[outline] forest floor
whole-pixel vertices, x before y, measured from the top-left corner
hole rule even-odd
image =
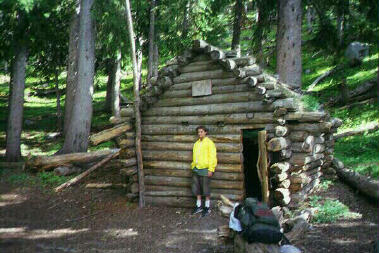
[[[140,210],[135,203],[129,202],[122,190],[96,190],[84,188],[85,183],[98,180],[100,171],[90,176],[81,184],[70,188],[58,194],[52,192],[52,187],[47,187],[37,183],[33,184],[15,180],[11,183],[8,179],[20,175],[20,171],[8,171],[1,177],[0,186],[0,252],[70,252],[107,252],[111,253],[122,252],[139,252],[143,253],[168,252],[215,252],[220,253],[233,252],[233,245],[229,243],[224,243],[217,238],[217,230],[218,226],[227,224],[228,220],[218,215],[215,210],[208,216],[203,218],[198,215],[192,216],[189,209],[157,207],[146,207]],[[347,219],[340,219],[333,223],[313,224],[311,230],[295,245],[307,252],[313,253],[330,252],[370,252],[372,241],[378,237],[378,207],[376,203],[371,203],[363,197],[343,184],[336,181],[328,190],[316,193],[324,198],[336,198],[349,207],[350,210],[361,214],[360,218],[351,220]]]

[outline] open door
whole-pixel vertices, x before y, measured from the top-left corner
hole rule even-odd
[[[258,132],[258,145],[259,151],[257,163],[257,172],[259,180],[261,184],[262,201],[268,204],[269,204],[269,187],[268,170],[268,166],[269,166],[268,162],[267,147],[266,149],[267,132],[264,130]]]

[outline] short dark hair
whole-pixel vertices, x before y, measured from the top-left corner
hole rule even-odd
[[[198,132],[199,128],[200,129],[204,130],[207,134],[208,133],[208,129],[204,126],[201,125],[196,128],[196,132]]]

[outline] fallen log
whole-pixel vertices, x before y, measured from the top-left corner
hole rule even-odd
[[[126,184],[122,184],[104,183],[90,183],[86,184],[85,188],[94,189],[113,189],[126,188],[127,186]]]
[[[62,184],[54,189],[56,193],[66,188],[79,182],[85,177],[87,176],[92,172],[109,161],[110,160],[118,156],[119,155],[119,151],[115,153],[110,155],[109,155],[98,163],[93,166],[84,172],[74,178],[63,184]]]
[[[307,92],[312,92],[313,88],[321,81],[327,77],[331,74],[335,72],[338,69],[342,67],[340,66],[335,66],[335,67],[325,72],[321,75],[315,79],[315,81],[308,87]]]
[[[362,175],[354,171],[347,168],[344,168],[344,164],[336,158],[334,158],[333,163],[333,167],[336,171],[337,175],[340,179],[353,187],[357,189],[365,195],[375,199],[378,200],[379,196],[379,190],[378,192],[379,185],[379,181]]]
[[[121,135],[122,134],[132,129],[132,125],[128,123],[124,123],[114,127],[100,132],[93,135],[89,138],[91,145],[98,145],[98,144],[109,140]]]
[[[39,156],[33,157],[29,160],[28,160],[26,164],[26,168],[31,169],[45,170],[57,167],[61,165],[79,163],[77,164],[89,163],[93,162],[106,156],[119,152],[119,149],[114,149],[110,150],[104,150],[92,152],[86,152],[66,154],[62,155],[48,156]]]
[[[358,135],[366,132],[371,133],[369,132],[374,132],[379,129],[379,123],[377,122],[373,122],[368,124],[364,127],[357,128],[355,129],[349,130],[336,134],[332,135],[335,140],[341,138],[349,136]]]

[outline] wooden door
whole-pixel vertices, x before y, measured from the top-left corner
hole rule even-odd
[[[269,204],[269,189],[268,168],[268,161],[267,150],[266,146],[267,132],[264,130],[258,132],[258,140],[259,152],[257,164],[257,171],[259,179],[261,183],[262,201],[268,204]]]

